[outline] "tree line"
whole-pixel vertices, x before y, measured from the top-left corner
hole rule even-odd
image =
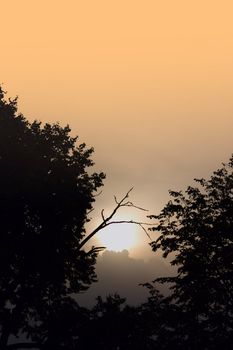
[[[184,192],[170,191],[170,200],[159,214],[148,217],[156,223],[149,229],[156,233],[156,239],[150,243],[153,252],[162,251],[165,259],[169,257],[171,265],[176,266],[176,274],[170,277],[162,277],[143,285],[149,292],[149,297],[143,304],[134,307],[127,305],[125,298],[116,294],[102,298],[97,296],[96,305],[90,310],[80,306],[74,296],[88,289],[97,279],[95,271],[96,258],[102,247],[92,247],[88,252],[85,248],[86,242],[102,228],[114,223],[114,215],[121,206],[135,206],[128,199],[129,193],[120,201],[116,201],[116,207],[108,218],[102,210],[102,222],[91,234],[84,230],[99,190],[103,185],[104,173],[93,172],[92,149],[78,143],[78,138],[71,136],[69,126],[61,127],[58,123],[42,125],[39,121],[30,122],[18,112],[17,99],[8,99],[0,86],[0,216],[1,220],[0,237],[0,349],[95,349],[115,350],[120,349],[233,349],[233,157],[208,179],[196,179],[196,187],[189,186]],[[159,292],[159,284],[166,284],[170,291],[168,297]],[[146,230],[142,223],[131,220],[132,224],[138,224]],[[28,341],[22,341],[22,334],[27,337]]]

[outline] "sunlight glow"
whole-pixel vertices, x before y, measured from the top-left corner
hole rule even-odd
[[[133,224],[114,224],[109,226],[103,230],[98,234],[98,238],[101,245],[105,246],[108,250],[117,251],[121,251],[125,249],[130,249],[137,245],[138,241],[137,228],[137,226]]]

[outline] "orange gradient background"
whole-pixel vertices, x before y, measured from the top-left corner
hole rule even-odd
[[[128,1],[72,1],[46,0],[36,1],[23,0],[18,1],[6,1],[1,4],[1,30],[0,81],[9,96],[19,95],[19,109],[30,120],[36,119],[70,125],[72,133],[80,135],[80,140],[95,148],[96,169],[105,171],[107,175],[103,195],[98,198],[96,216],[102,207],[109,208],[114,204],[113,195],[122,196],[131,186],[135,187],[132,197],[136,204],[148,208],[150,213],[157,213],[168,199],[167,189],[182,189],[191,184],[194,177],[207,177],[231,156],[233,123],[233,26],[232,21],[233,1],[172,1]],[[141,240],[130,254],[138,256],[149,253],[146,236],[141,232]],[[142,217],[138,213],[132,212],[132,218]]]

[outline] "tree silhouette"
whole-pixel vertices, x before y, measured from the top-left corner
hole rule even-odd
[[[83,328],[77,343],[77,349],[90,349],[107,350],[128,349],[130,350],[149,349],[146,345],[147,332],[142,331],[146,328],[142,326],[142,319],[139,314],[139,308],[125,305],[126,299],[120,297],[117,293],[114,295],[108,295],[105,300],[100,297],[97,298],[97,302],[91,311],[89,322],[86,327]]]
[[[89,171],[93,165],[91,158],[93,151],[82,144],[77,145],[78,137],[70,137],[70,127],[61,127],[58,123],[42,125],[38,120],[31,123],[17,112],[17,99],[6,100],[4,92],[0,86],[0,217],[1,221],[0,236],[0,349],[11,349],[30,348],[63,350],[84,349],[169,349],[230,349],[233,339],[233,157],[211,176],[210,180],[196,180],[197,186],[187,188],[186,192],[170,191],[171,199],[159,215],[149,216],[157,221],[157,225],[130,220],[115,220],[115,214],[121,207],[131,207],[143,210],[128,200],[131,190],[120,200],[115,199],[115,207],[109,215],[101,212],[102,222],[91,232],[85,232],[85,225],[89,220],[88,215],[93,209],[96,192],[102,185],[104,174]],[[174,276],[157,278],[154,282],[167,284],[170,288],[170,296],[164,296],[151,284],[145,284],[151,294],[148,300],[138,307],[125,306],[125,299],[118,295],[108,296],[106,301],[99,297],[93,309],[88,310],[79,306],[73,297],[75,293],[84,292],[95,279],[95,262],[99,248],[92,247],[88,252],[84,250],[86,243],[98,232],[108,226],[119,223],[137,224],[147,233],[145,225],[153,225],[152,230],[159,233],[158,238],[150,244],[154,251],[162,249],[164,258],[171,256],[171,263],[176,269]],[[18,336],[22,332],[33,340],[29,343],[8,344],[10,334]]]
[[[110,214],[106,216],[103,209],[101,213],[102,221],[92,232],[85,232],[85,224],[90,220],[88,216],[93,209],[96,193],[106,175],[89,171],[93,164],[91,157],[93,149],[88,149],[84,143],[77,145],[77,137],[70,137],[70,126],[62,127],[57,123],[44,125],[37,121],[31,123],[21,114],[17,113],[17,98],[6,100],[4,92],[0,86],[0,216],[1,220],[0,241],[0,349],[38,348],[43,349],[75,349],[81,331],[85,335],[85,325],[92,322],[92,315],[85,309],[80,307],[72,296],[86,290],[92,282],[96,281],[95,266],[97,254],[104,247],[93,247],[86,253],[85,244],[98,232],[108,226],[115,224],[127,223],[139,225],[147,234],[145,226],[151,224],[133,220],[115,220],[115,215],[120,208],[129,207],[145,211],[128,200],[131,189],[119,200],[115,197],[115,206]],[[26,343],[20,342],[8,345],[9,335],[18,335],[23,332],[34,342]],[[117,298],[108,301],[117,304]]]
[[[94,268],[97,251],[93,249],[88,253],[78,247],[85,235],[84,225],[88,220],[87,213],[92,210],[95,193],[102,184],[104,173],[92,173],[88,170],[93,164],[91,157],[93,149],[87,149],[84,143],[76,146],[77,137],[70,137],[70,127],[62,127],[58,124],[42,124],[37,121],[29,123],[22,114],[17,114],[17,99],[6,101],[4,92],[0,87],[0,216],[1,220],[0,243],[0,323],[1,329],[0,348],[5,349],[10,334],[18,334],[19,330],[29,332],[30,325],[39,323],[44,310],[55,310],[57,303],[62,304],[72,293],[76,293],[86,289],[96,278]]]
[[[202,348],[213,349],[221,347],[229,348],[227,344],[233,340],[233,209],[233,156],[227,164],[223,164],[222,168],[214,172],[209,181],[202,179],[197,181],[198,187],[188,187],[185,194],[181,192],[170,191],[171,199],[158,216],[154,215],[150,218],[157,219],[158,223],[152,230],[159,232],[159,237],[151,243],[152,249],[156,251],[162,249],[164,258],[171,254],[171,264],[177,268],[177,274],[171,277],[159,278],[156,282],[172,284],[171,289],[170,303],[177,306],[184,316],[182,322],[177,324],[176,329],[181,337],[181,344],[183,341],[183,348]]]

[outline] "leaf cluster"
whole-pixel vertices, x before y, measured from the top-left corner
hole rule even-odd
[[[0,239],[0,318],[2,324],[11,324],[11,332],[14,327],[17,334],[18,324],[23,323],[28,324],[28,319],[50,305],[59,298],[63,298],[86,289],[96,278],[94,267],[97,253],[94,249],[88,253],[78,248],[85,233],[84,225],[88,220],[87,214],[92,208],[95,198],[95,193],[102,184],[105,174],[93,172],[89,170],[93,165],[92,156],[93,148],[88,149],[84,143],[78,144],[78,138],[71,136],[69,126],[61,127],[58,123],[42,125],[39,121],[30,122],[21,114],[17,113],[17,98],[6,100],[4,91],[0,87],[0,220],[1,224]]]

